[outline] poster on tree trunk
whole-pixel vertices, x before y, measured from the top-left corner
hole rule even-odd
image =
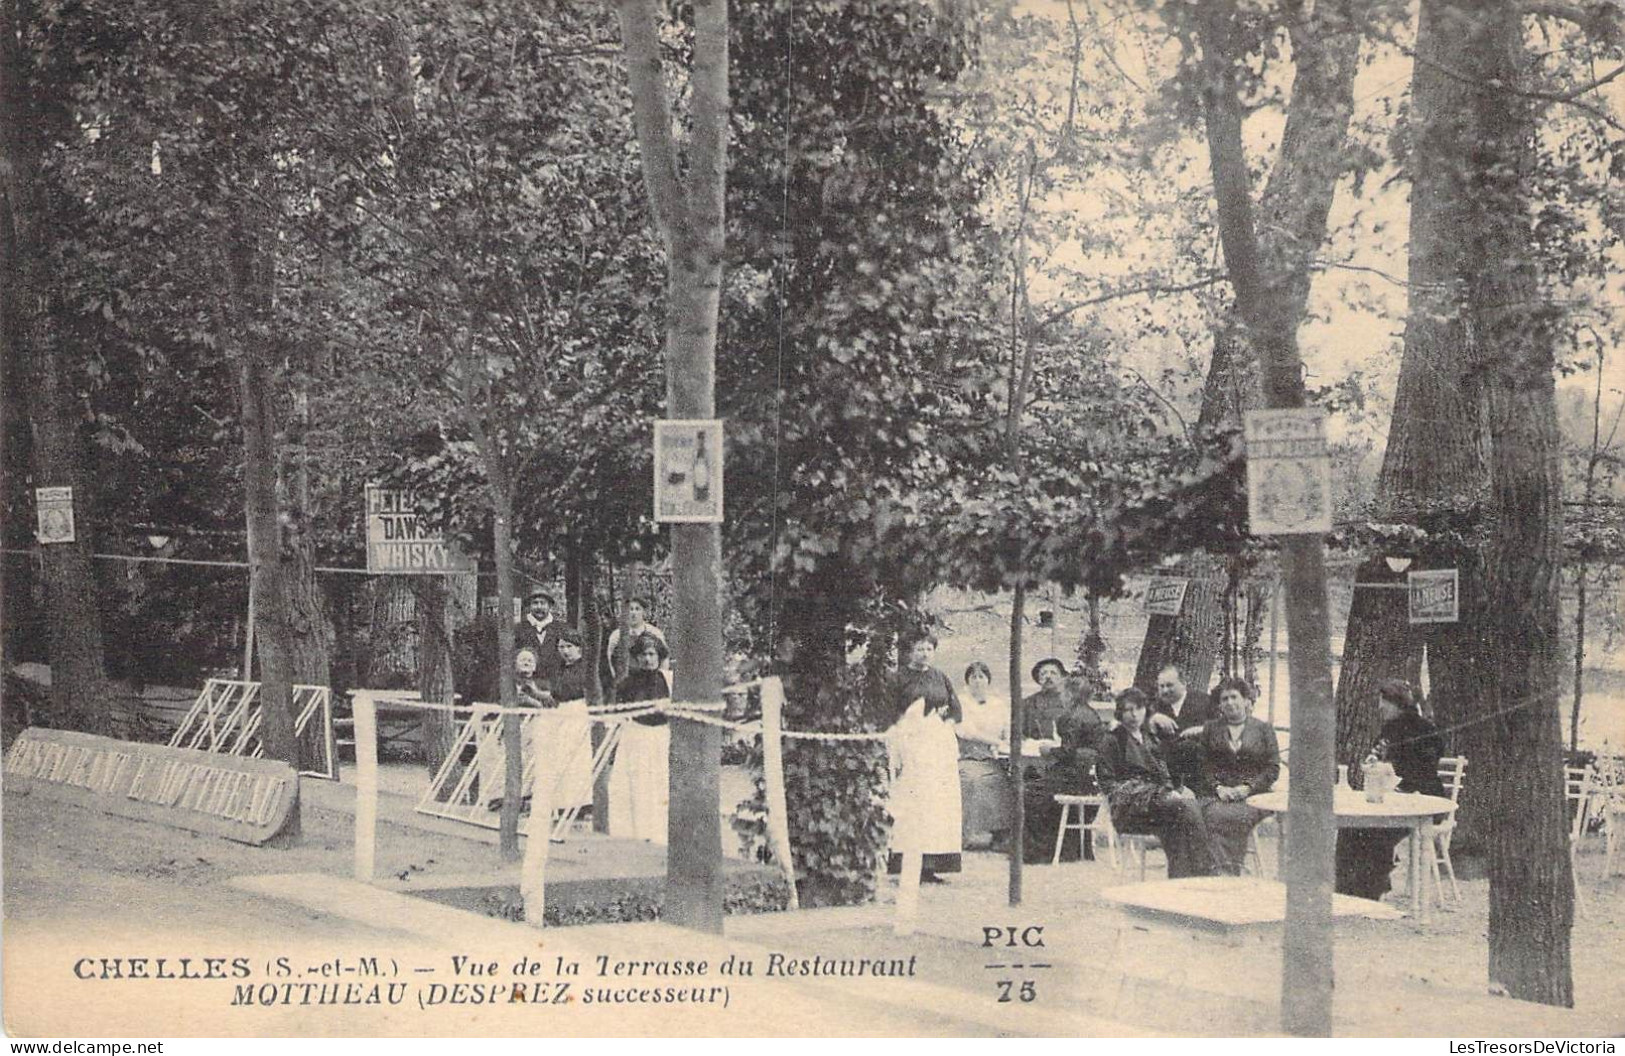
[[[654,445],[655,483],[655,520],[660,523],[722,523],[723,517],[722,421],[718,420],[671,419],[656,421]]]
[[[1457,569],[1411,571],[1408,576],[1409,623],[1414,624],[1439,623],[1454,623],[1459,619],[1459,574]]]
[[[1254,535],[1317,534],[1332,530],[1330,462],[1326,441],[1326,414],[1319,408],[1290,408],[1247,412],[1244,425],[1246,449],[1250,531]]]
[[[446,541],[442,533],[427,528],[420,517],[412,495],[406,489],[366,485],[366,514],[367,569],[372,574],[438,574],[476,572],[477,566],[474,560]]]
[[[40,544],[72,543],[76,541],[72,487],[42,487],[35,489],[37,517],[37,537]]]
[[[1153,577],[1148,583],[1145,597],[1144,610],[1147,614],[1176,616],[1181,611],[1189,580],[1178,577]]]

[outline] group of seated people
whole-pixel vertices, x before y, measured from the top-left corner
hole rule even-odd
[[[1158,836],[1167,857],[1169,878],[1241,873],[1251,831],[1268,813],[1248,804],[1248,797],[1272,790],[1282,771],[1275,728],[1251,715],[1256,692],[1244,679],[1224,678],[1209,695],[1189,690],[1177,664],[1158,672],[1155,700],[1133,686],[1115,694],[1113,722],[1101,718],[1059,660],[1047,659],[1032,669],[1040,691],[1024,699],[1026,860],[1043,863],[1052,859],[1061,811],[1056,794],[1103,793],[1117,832]],[[986,666],[975,662],[965,671],[964,718],[958,723],[963,843],[997,846],[1008,839],[1014,815],[1007,770],[999,756],[1008,755],[1009,707],[987,691],[992,679]],[[1398,791],[1443,795],[1437,769],[1444,745],[1408,683],[1389,679],[1378,688],[1381,732],[1367,759],[1387,761],[1394,767]],[[1396,846],[1404,830],[1345,828],[1339,834],[1335,884],[1337,892],[1377,900],[1388,890]]]

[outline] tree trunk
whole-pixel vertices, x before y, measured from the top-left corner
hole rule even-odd
[[[328,687],[331,680],[332,629],[317,579],[314,526],[309,479],[309,457],[306,439],[309,426],[308,395],[301,380],[294,383],[292,414],[284,445],[285,529],[283,538],[285,603],[289,618],[289,651],[295,683]]]
[[[1554,307],[1541,295],[1528,185],[1537,112],[1529,99],[1512,94],[1527,64],[1518,9],[1507,4],[1490,10],[1473,6],[1470,75],[1475,87],[1471,113],[1476,125],[1475,148],[1466,158],[1473,190],[1467,289],[1471,322],[1477,336],[1475,372],[1487,403],[1491,458],[1490,534],[1485,562],[1488,614],[1484,658],[1491,677],[1478,688],[1494,733],[1487,775],[1495,824],[1490,833],[1489,979],[1491,987],[1521,999],[1566,1006],[1574,1003],[1570,949],[1574,896],[1562,771],[1560,597],[1563,511],[1560,437],[1555,407]]]
[[[419,648],[418,690],[424,703],[455,704],[456,688],[452,657],[456,623],[452,615],[459,606],[453,594],[457,585],[453,576],[445,575],[412,577],[415,599]],[[460,722],[456,713],[431,709],[423,714],[422,745],[423,761],[431,774],[436,773],[454,744]]]
[[[1288,535],[1282,543],[1294,700],[1290,795],[1293,803],[1292,852],[1287,861],[1281,1004],[1283,1029],[1296,1035],[1327,1036],[1331,1031],[1332,964],[1333,752],[1335,737],[1323,544],[1319,535]],[[1303,310],[1294,281],[1301,265],[1264,258],[1254,223],[1249,174],[1242,142],[1242,113],[1236,85],[1238,66],[1246,60],[1236,43],[1239,17],[1234,3],[1210,0],[1196,9],[1202,48],[1204,117],[1222,247],[1237,306],[1262,369],[1264,399],[1271,408],[1302,407],[1305,399],[1296,331]]]
[[[83,419],[60,342],[63,328],[51,325],[60,302],[50,256],[49,204],[40,169],[44,116],[30,84],[26,46],[32,39],[24,5],[7,2],[0,10],[0,189],[4,207],[0,217],[0,353],[10,371],[23,366],[30,396],[26,403],[32,438],[34,486],[73,488],[75,542],[40,545],[40,567],[48,625],[54,720],[72,728],[98,733],[111,733],[112,698],[107,685],[97,586],[91,559],[95,525],[93,486],[76,424]]]
[[[1450,71],[1465,68],[1467,34],[1438,3],[1424,3],[1419,17],[1412,94],[1409,308],[1393,417],[1376,491],[1376,519],[1410,523],[1452,539],[1458,531],[1476,532],[1489,483],[1483,408],[1469,381],[1471,336],[1463,324],[1461,278],[1468,265],[1463,233],[1470,196],[1461,162],[1469,153],[1471,88]],[[1339,760],[1353,765],[1367,753],[1377,731],[1376,686],[1386,678],[1416,679],[1423,642],[1428,645],[1432,683],[1431,706],[1440,728],[1461,727],[1449,737],[1451,752],[1487,762],[1489,729],[1482,724],[1461,725],[1480,710],[1477,627],[1481,598],[1478,547],[1445,542],[1395,553],[1414,558],[1416,568],[1456,567],[1461,577],[1460,622],[1412,629],[1403,591],[1371,588],[1369,582],[1399,582],[1377,555],[1358,573],[1337,694]],[[1453,847],[1469,854],[1481,841],[1486,785],[1470,778],[1463,789]]]
[[[260,670],[261,734],[265,757],[284,761],[299,770],[300,756],[291,707],[291,688],[294,678],[282,557],[278,468],[276,389],[264,346],[268,339],[270,291],[274,269],[249,221],[239,221],[225,233],[222,251],[225,292],[222,308],[221,347],[234,350],[244,450],[243,480],[250,569],[256,603],[256,640]],[[299,815],[296,803],[290,836],[299,835]]]
[[[1170,665],[1178,666],[1188,686],[1204,690],[1211,682],[1223,639],[1226,616],[1224,602],[1227,580],[1224,561],[1205,552],[1195,552],[1185,559],[1175,573],[1189,579],[1180,613],[1176,615],[1151,615],[1148,619],[1145,639],[1136,666],[1134,684],[1154,698],[1156,678],[1159,672]]]
[[[1345,139],[1353,108],[1353,87],[1362,35],[1355,5],[1345,2],[1315,3],[1304,18],[1289,22],[1294,60],[1294,80],[1279,155],[1260,202],[1259,251],[1267,269],[1279,278],[1294,330],[1303,317],[1311,280],[1309,264],[1325,240],[1328,217],[1347,154]],[[1171,663],[1180,668],[1187,684],[1202,690],[1208,687],[1223,638],[1225,581],[1219,561],[1207,555],[1192,555],[1186,562],[1191,583],[1178,616],[1151,616],[1136,669],[1135,686],[1152,693],[1158,671]],[[1235,428],[1258,394],[1255,351],[1238,319],[1226,316],[1216,329],[1213,352],[1197,423],[1202,429]]]
[[[674,418],[713,418],[715,357],[725,235],[724,212],[729,112],[728,73],[728,10],[726,0],[697,0],[694,4],[691,124],[687,175],[680,177],[660,48],[657,5],[651,0],[620,0],[619,12],[643,170],[652,210],[664,236],[667,259],[667,413]],[[723,878],[718,803],[721,730],[711,725],[680,719],[672,721],[670,802],[665,915],[672,923],[718,934],[722,931]],[[676,608],[671,647],[675,659],[673,699],[699,703],[720,702],[723,681],[722,590],[720,525],[675,524],[671,531]]]

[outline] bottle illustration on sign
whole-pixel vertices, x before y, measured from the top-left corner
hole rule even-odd
[[[693,469],[693,492],[694,500],[699,503],[708,503],[711,475],[707,452],[706,434],[701,430],[696,435]]]

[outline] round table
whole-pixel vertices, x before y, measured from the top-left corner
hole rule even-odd
[[[1420,877],[1424,862],[1422,856],[1424,837],[1428,836],[1435,816],[1453,814],[1458,804],[1447,798],[1422,794],[1389,792],[1380,803],[1367,801],[1364,792],[1345,787],[1335,787],[1333,810],[1336,828],[1396,828],[1408,830],[1409,897],[1413,916],[1420,920],[1425,919],[1427,910]],[[1287,792],[1283,789],[1249,797],[1246,803],[1259,809],[1280,815],[1283,827],[1282,842],[1284,848],[1290,811]]]

